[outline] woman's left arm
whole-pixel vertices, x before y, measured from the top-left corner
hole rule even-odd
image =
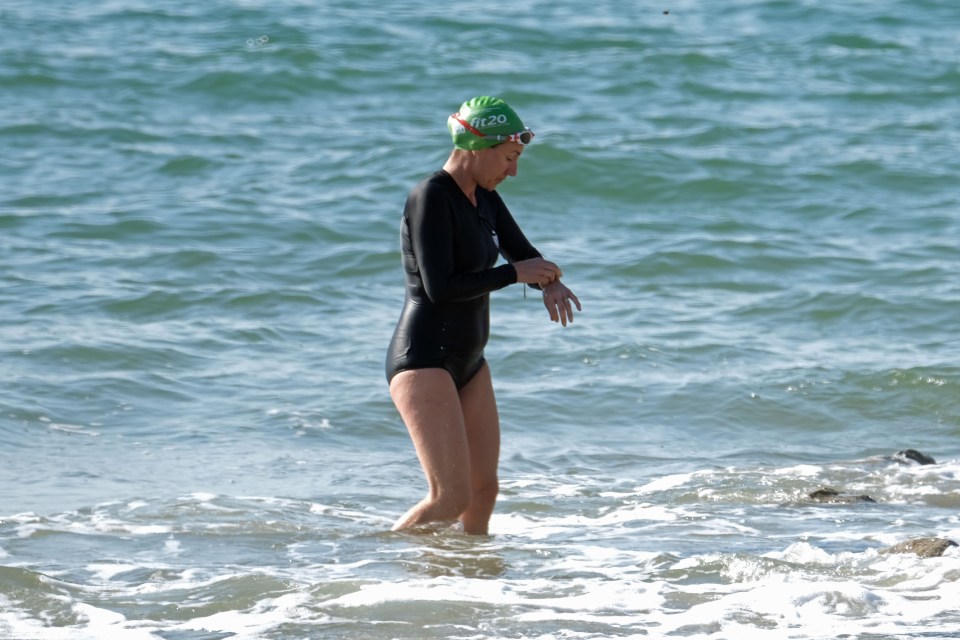
[[[493,192],[498,206],[497,217],[497,231],[501,240],[500,246],[501,252],[508,261],[513,262],[523,259],[542,256],[529,242],[505,205],[499,195]],[[559,322],[564,326],[573,322],[573,306],[575,305],[578,311],[582,310],[580,302],[570,289],[559,278],[540,288],[543,294],[543,301],[553,322]]]

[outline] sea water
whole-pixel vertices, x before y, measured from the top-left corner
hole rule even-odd
[[[4,0],[0,13],[0,638],[55,640],[110,639],[492,638],[929,639],[960,635],[960,554],[954,546],[938,557],[883,553],[894,544],[925,536],[960,541],[960,250],[960,8],[951,0],[741,0],[583,3],[536,0],[457,5],[422,1],[42,2]],[[404,294],[397,233],[406,192],[442,164],[451,146],[444,120],[464,99],[483,94],[504,96],[538,135],[500,191],[533,244],[559,265],[584,307],[571,327],[551,323],[535,291],[515,285],[492,294],[491,365],[502,421],[501,495],[488,536],[389,533],[390,526],[426,489],[411,443],[387,393],[382,361]],[[854,501],[820,504],[808,496],[828,487]],[[896,453],[908,448],[935,458],[924,466]]]

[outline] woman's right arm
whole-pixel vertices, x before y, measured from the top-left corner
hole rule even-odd
[[[493,268],[471,273],[458,272],[455,268],[452,214],[452,207],[445,192],[428,184],[410,194],[404,212],[407,222],[412,249],[427,295],[433,303],[455,302],[475,298],[517,282],[517,271],[513,265],[503,264]]]

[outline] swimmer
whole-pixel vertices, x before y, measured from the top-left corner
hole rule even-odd
[[[519,282],[540,289],[551,320],[564,326],[574,321],[573,306],[580,312],[582,304],[561,279],[561,269],[538,252],[526,238],[495,188],[508,177],[516,176],[519,158],[534,137],[512,108],[499,98],[480,96],[467,101],[446,121],[455,145],[442,169],[416,185],[407,197],[400,228],[402,260],[406,281],[405,302],[388,350],[385,368],[391,396],[408,430],[428,483],[428,494],[397,521],[392,530],[402,530],[431,524],[460,522],[464,533],[486,535],[497,497],[500,425],[489,366],[483,356],[489,333],[489,293]],[[507,261],[495,267],[499,254]]]

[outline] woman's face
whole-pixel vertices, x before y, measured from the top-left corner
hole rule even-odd
[[[477,171],[476,181],[479,186],[489,191],[493,190],[508,177],[517,175],[518,161],[525,147],[517,142],[505,142],[498,145],[484,149],[479,153],[480,161]]]

